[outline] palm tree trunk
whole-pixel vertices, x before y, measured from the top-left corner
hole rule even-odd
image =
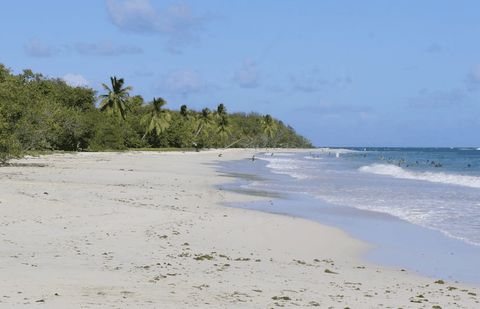
[[[225,147],[224,149],[226,149],[230,147],[236,143],[240,141],[245,138],[245,136],[240,139]]]
[[[196,139],[197,135],[199,134],[203,127],[204,123],[202,123],[199,129],[196,134],[194,139]]]

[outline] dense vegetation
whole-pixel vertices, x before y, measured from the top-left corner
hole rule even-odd
[[[301,148],[312,147],[311,142],[296,133],[294,129],[269,115],[263,116],[255,112],[248,113],[228,113],[224,104],[219,104],[216,110],[206,108],[201,111],[189,110],[184,104],[179,111],[166,109],[167,102],[159,97],[147,103],[140,95],[132,96],[133,87],[124,87],[124,79],[111,78],[111,86],[102,85],[106,93],[97,97],[96,91],[87,87],[71,87],[62,79],[48,78],[25,69],[22,74],[13,75],[11,71],[0,63],[0,164],[29,151],[51,149],[49,150],[82,151],[123,150],[131,148],[162,148],[166,147],[185,148],[266,147],[294,147]],[[100,107],[96,109],[95,102],[99,102]]]

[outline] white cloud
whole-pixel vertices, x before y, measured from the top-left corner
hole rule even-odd
[[[376,118],[376,115],[364,112],[360,112],[359,114],[361,118],[368,119],[372,119]]]
[[[410,98],[410,107],[419,108],[433,108],[459,106],[465,98],[465,94],[463,90],[455,88],[449,91],[438,91],[430,92],[426,89],[420,90],[417,96]]]
[[[160,78],[156,83],[155,88],[164,91],[168,91],[174,93],[183,94],[181,95],[186,96],[189,94],[199,92],[204,89],[204,85],[202,82],[201,77],[196,71],[192,70],[186,71],[173,71],[169,76]]]
[[[166,50],[174,54],[181,53],[180,49],[191,43],[199,42],[198,33],[203,30],[203,25],[206,20],[211,19],[211,17],[204,17],[200,18],[196,16],[189,6],[183,3],[176,5],[171,5],[168,9],[161,11],[155,9],[151,4],[151,0],[128,0],[124,2],[120,2],[113,0],[106,0],[106,7],[111,20],[119,29],[140,34],[149,33],[157,34],[167,38],[166,46]]]
[[[473,67],[467,75],[465,82],[467,83],[468,89],[468,90],[472,91],[475,90],[480,89],[480,63]]]
[[[254,88],[258,86],[259,73],[259,69],[256,66],[252,58],[248,58],[244,60],[244,67],[236,72],[235,74],[235,78],[239,83],[240,86],[244,88]]]
[[[27,55],[31,57],[41,57],[46,58],[51,57],[59,53],[59,49],[53,47],[47,44],[42,44],[40,40],[35,37],[30,40],[29,44],[25,45],[24,44],[24,49]]]
[[[93,44],[77,43],[75,46],[75,50],[81,54],[85,55],[106,56],[117,56],[129,54],[142,54],[143,50],[135,45],[125,44],[117,46],[113,43],[109,41],[105,41],[98,44]]]
[[[121,29],[127,31],[131,31],[137,33],[141,33],[154,32],[158,31],[159,22],[159,18],[155,9],[151,5],[149,0],[130,0],[122,3],[112,0],[107,0],[105,4],[110,17],[113,23]]]
[[[318,105],[322,107],[326,107],[327,108],[333,105],[333,102],[331,101],[327,101],[321,98],[320,97]]]
[[[426,50],[427,52],[432,53],[437,53],[442,51],[442,47],[436,43],[434,43],[430,45]]]
[[[63,80],[65,80],[69,85],[74,87],[81,86],[88,86],[89,84],[89,82],[81,75],[76,75],[69,73],[64,76],[63,75]]]
[[[139,77],[150,77],[154,76],[154,72],[149,70],[144,69],[146,68],[140,68],[142,69],[138,69],[134,70],[133,75]]]
[[[320,113],[324,115],[338,115],[347,113],[360,115],[360,117],[365,118],[372,118],[366,113],[371,111],[371,107],[363,105],[345,104],[339,104],[332,101],[328,101],[320,97],[317,104],[309,104],[298,109],[300,111],[304,111],[312,113]]]
[[[298,91],[307,92],[314,92],[326,90],[333,90],[335,89],[340,90],[349,87],[353,82],[352,78],[347,75],[343,76],[339,76],[329,79],[323,77],[318,69],[315,69],[310,72],[306,73],[303,72],[299,74],[290,74],[289,79],[292,85],[294,90]]]

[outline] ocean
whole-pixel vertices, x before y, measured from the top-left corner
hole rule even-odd
[[[376,249],[368,251],[364,256],[376,263],[406,268],[423,275],[480,284],[480,183],[480,150],[475,148],[369,148],[343,148],[349,151],[343,154],[333,149],[326,151],[315,149],[310,153],[257,153],[255,162],[250,159],[226,163],[222,170],[226,175],[239,178],[234,184],[223,186],[228,190],[272,197],[271,201],[232,206],[302,217],[344,229],[354,237],[377,245]]]

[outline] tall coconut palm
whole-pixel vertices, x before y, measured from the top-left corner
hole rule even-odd
[[[219,118],[227,115],[227,110],[223,103],[222,103],[218,105],[217,110],[214,110],[213,114],[215,118]]]
[[[231,132],[229,118],[228,120],[228,116],[225,115],[221,117],[217,124],[217,128],[215,133],[219,135],[221,137],[228,137],[228,135],[232,134]]]
[[[187,107],[186,105],[182,105],[181,108],[180,113],[182,117],[186,118],[188,116],[188,112]]]
[[[263,117],[262,122],[262,128],[263,132],[267,137],[267,145],[268,143],[269,138],[272,138],[274,134],[277,130],[278,128],[274,118],[267,114],[267,115]]]
[[[149,132],[155,131],[156,135],[158,136],[170,126],[171,115],[167,111],[161,108],[168,103],[165,100],[161,98],[156,99],[154,98],[150,105],[151,111],[141,119],[140,123],[145,129],[145,133],[143,139]]]
[[[117,115],[118,116],[125,120],[126,112],[128,108],[128,104],[131,99],[128,92],[133,90],[133,87],[130,86],[123,88],[124,80],[123,78],[118,79],[118,81],[116,77],[111,77],[112,89],[109,88],[106,84],[102,84],[103,89],[107,90],[109,93],[104,95],[100,95],[97,101],[101,99],[100,106],[101,111],[105,111],[109,114]]]
[[[209,108],[204,108],[197,118],[199,128],[195,136],[195,139],[204,127],[206,128],[210,127],[213,123],[214,121],[213,117]]]

